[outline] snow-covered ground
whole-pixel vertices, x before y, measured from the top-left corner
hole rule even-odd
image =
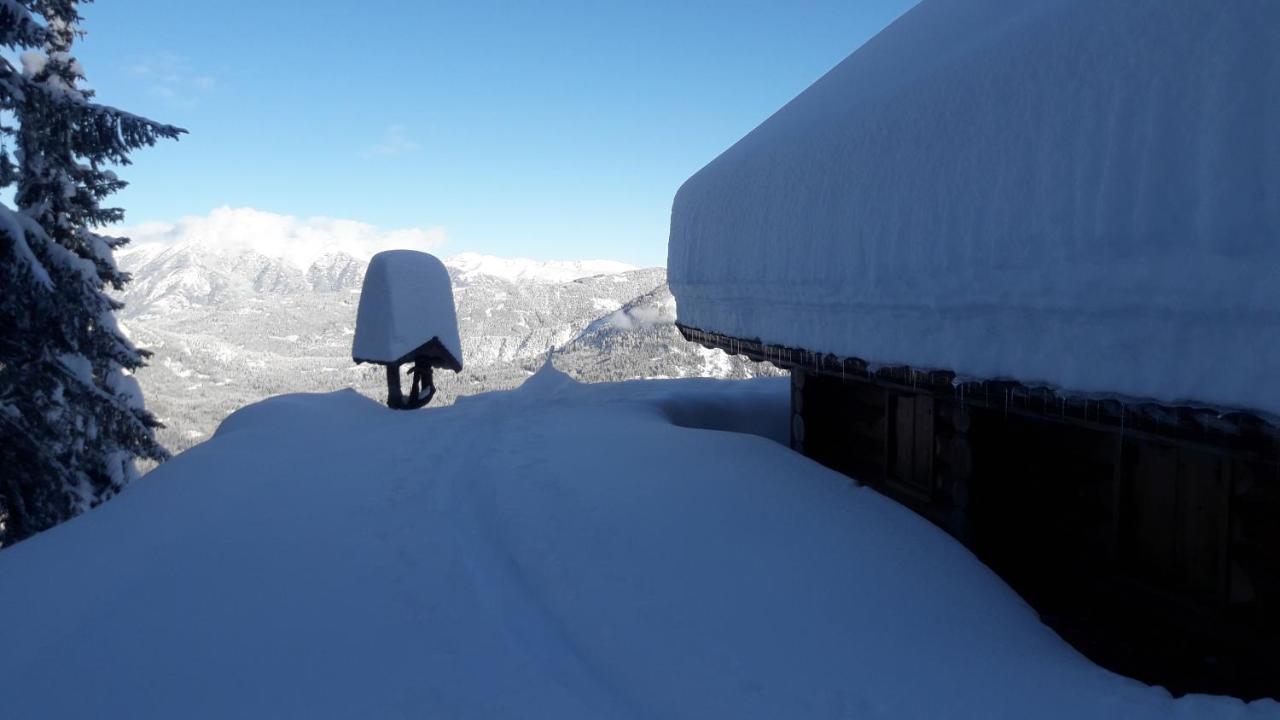
[[[1280,41],[1280,3],[1267,0],[924,0],[687,181],[674,199],[668,275],[684,324],[715,332],[886,364],[901,364],[983,378],[1008,378],[1089,393],[1108,393],[1280,413],[1280,315]]]
[[[449,407],[397,414],[353,392],[278,397],[238,411],[207,442],[179,456],[95,511],[0,553],[0,617],[5,617],[0,665],[4,717],[893,718],[1151,718],[1276,717],[1280,704],[1204,697],[1178,699],[1095,667],[1043,626],[1025,604],[961,546],[910,512],[785,449],[787,382],[645,381],[583,386],[546,367],[518,390],[466,398]]]

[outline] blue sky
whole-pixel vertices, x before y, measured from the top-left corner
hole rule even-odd
[[[442,227],[447,238],[440,254],[474,251],[539,258],[607,258],[647,265],[664,264],[669,205],[680,183],[912,5],[914,0],[799,2],[517,2],[396,0],[375,3],[224,0],[216,3],[149,0],[100,0],[84,8],[88,33],[76,51],[101,101],[189,129],[182,141],[139,152],[123,176],[133,184],[117,197],[131,224],[203,214],[226,204],[291,215],[349,218],[387,228]]]

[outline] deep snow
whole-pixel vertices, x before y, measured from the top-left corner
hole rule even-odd
[[[1280,412],[1280,310],[1280,4],[1271,0],[924,0],[687,181],[674,199],[668,271],[681,322],[708,331],[871,361],[1046,384],[1066,389]]]
[[[787,381],[655,381],[582,386],[546,367],[519,390],[465,398],[453,407],[396,413],[352,392],[277,397],[229,417],[214,437],[159,468],[106,505],[0,554],[0,617],[5,617],[0,683],[4,717],[103,717],[924,718],[1153,718],[1276,717],[1280,704],[1202,697],[1179,699],[1093,666],[1037,621],[1036,614],[967,551],[918,516],[785,448]]]

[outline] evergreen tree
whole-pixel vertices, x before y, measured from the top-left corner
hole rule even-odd
[[[21,71],[0,59],[0,108],[15,118],[15,127],[0,129],[0,135],[16,139],[16,163],[0,151],[0,184],[16,184],[17,213],[0,206],[0,278],[6,289],[0,301],[0,498],[0,544],[12,543],[63,520],[111,496],[136,475],[135,459],[163,460],[167,455],[153,437],[158,423],[143,407],[133,373],[146,358],[120,331],[113,314],[121,306],[106,294],[106,288],[121,289],[130,278],[116,267],[112,253],[128,240],[97,232],[123,219],[122,209],[100,206],[100,202],[126,185],[106,166],[129,164],[128,153],[163,138],[175,138],[184,131],[92,102],[92,92],[79,87],[84,75],[70,51],[79,31],[78,0],[0,0],[0,42],[12,50],[41,47],[21,53]]]

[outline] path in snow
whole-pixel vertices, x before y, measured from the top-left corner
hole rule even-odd
[[[0,660],[0,693],[6,717],[292,717],[875,718],[1277,717],[1280,705],[1204,697],[1177,699],[1092,665],[1039,623],[1033,611],[959,544],[906,510],[776,443],[786,432],[787,382],[656,381],[586,386],[546,369],[520,390],[466,398],[452,407],[397,414],[352,392],[277,397],[233,414],[213,438],[158,469],[107,505],[0,554],[0,613],[8,617]]]

